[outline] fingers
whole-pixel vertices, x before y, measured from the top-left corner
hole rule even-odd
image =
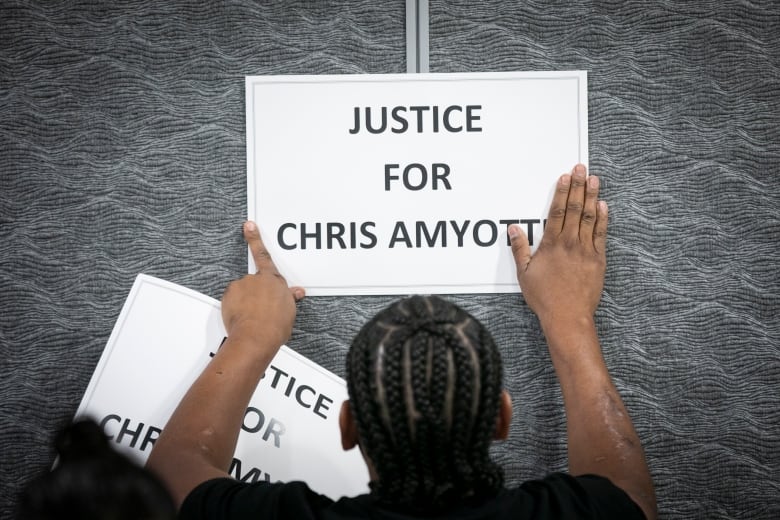
[[[305,297],[305,289],[302,287],[296,286],[294,287],[290,287],[290,291],[295,301],[297,302],[301,300]]]
[[[510,240],[512,253],[516,264],[518,276],[525,271],[531,259],[531,254],[529,242],[525,233],[518,224],[513,224],[508,227],[508,232]]]
[[[562,232],[566,214],[566,206],[570,188],[571,178],[571,174],[564,174],[559,178],[553,198],[549,209],[547,223],[545,229],[545,236],[556,237]]]
[[[244,223],[243,229],[244,237],[251,251],[258,273],[262,271],[267,271],[284,280],[284,277],[280,274],[263,242],[256,224],[250,220]],[[293,286],[288,289],[296,302],[302,300],[305,296],[305,288],[298,286]]]
[[[571,175],[571,179],[568,196],[565,207],[565,215],[562,232],[565,239],[569,240],[578,239],[580,229],[581,217],[584,208],[586,179],[586,170],[583,164],[579,164],[574,167]]]
[[[581,243],[588,244],[592,242],[593,238],[594,228],[597,218],[598,195],[599,189],[599,177],[592,175],[586,179],[585,196],[585,200],[579,224],[579,238]]]
[[[244,237],[249,247],[255,263],[258,272],[262,270],[271,270],[274,274],[279,272],[274,264],[270,254],[267,250],[263,242],[256,224],[250,220],[244,223],[243,229]]]
[[[592,244],[596,251],[603,252],[606,236],[607,211],[606,204],[598,200],[600,180],[596,175],[586,176],[586,169],[584,165],[578,163],[573,169],[571,173],[562,175],[559,179],[550,208],[543,241],[550,241],[562,236],[567,243],[572,244],[578,243],[589,246]]]
[[[597,206],[597,218],[593,234],[593,242],[595,251],[603,256],[605,252],[608,217],[608,207],[606,201],[598,201]]]

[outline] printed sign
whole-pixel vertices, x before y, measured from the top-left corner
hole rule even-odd
[[[291,284],[305,286],[309,295],[519,292],[506,232],[509,223],[521,223],[534,246],[539,242],[556,178],[578,163],[588,164],[586,72],[519,72],[515,73],[246,77],[248,217],[258,223],[265,242],[277,265]],[[255,272],[250,255],[249,272]]]
[[[225,336],[219,302],[196,292],[146,275],[138,275],[77,412],[77,417],[91,417],[99,422],[118,450],[144,464],[156,439],[180,400],[220,346]],[[262,480],[269,482],[303,480],[315,490],[335,499],[367,492],[368,472],[358,450],[343,452],[340,442],[338,415],[341,404],[347,397],[345,381],[283,345],[262,379],[247,409],[229,473],[237,479],[252,482]]]

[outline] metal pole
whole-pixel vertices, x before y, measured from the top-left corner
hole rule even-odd
[[[407,73],[425,73],[429,72],[429,9],[428,0],[406,0],[406,31]]]
[[[417,39],[418,43],[417,48],[417,64],[419,73],[429,73],[429,4],[428,0],[418,0],[417,21]]]

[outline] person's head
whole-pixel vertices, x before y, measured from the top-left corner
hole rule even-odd
[[[176,509],[170,496],[164,487],[152,474],[112,448],[107,437],[94,421],[82,420],[72,424],[60,433],[54,442],[60,460],[56,468],[34,480],[26,487],[20,497],[18,510],[20,519],[31,520],[48,520],[70,518],[89,520],[173,520],[176,516]]]
[[[511,415],[511,401],[502,387],[502,366],[499,352],[490,334],[480,322],[461,308],[440,298],[415,296],[400,301],[379,313],[364,326],[354,339],[347,357],[347,382],[350,400],[341,408],[342,444],[346,450],[359,444],[373,473],[372,492],[381,502],[415,510],[438,509],[447,505],[492,496],[503,486],[503,470],[488,457],[492,439],[507,437]]]

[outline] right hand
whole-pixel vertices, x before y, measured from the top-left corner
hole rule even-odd
[[[278,348],[288,340],[291,334],[296,313],[295,302],[303,298],[305,293],[302,287],[288,287],[286,280],[279,272],[265,246],[254,222],[246,222],[244,226],[244,236],[252,254],[257,270],[256,274],[246,276],[229,284],[222,298],[222,315],[225,328],[228,336],[242,335],[266,343],[268,347]]]
[[[544,328],[545,323],[584,319],[592,319],[601,297],[606,265],[605,247],[607,223],[607,207],[605,202],[598,200],[599,180],[596,176],[587,177],[584,165],[576,165],[570,174],[564,174],[559,178],[541,243],[532,257],[527,237],[519,225],[513,224],[509,229],[512,251],[516,265],[518,281],[527,304],[537,315]]]

